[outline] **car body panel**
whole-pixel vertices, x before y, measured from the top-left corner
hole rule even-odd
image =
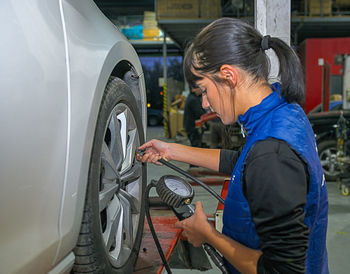
[[[60,233],[62,239],[55,263],[59,261],[74,247],[78,237],[83,207],[93,138],[99,107],[106,84],[115,66],[122,60],[127,60],[134,65],[135,71],[140,77],[140,93],[134,97],[142,97],[141,101],[145,102],[144,82],[141,65],[136,53],[130,44],[104,16],[96,16],[101,12],[92,1],[81,0],[75,1],[63,1],[63,10],[67,28],[68,48],[70,59],[70,65],[71,101],[72,105],[71,122],[70,152],[68,163],[67,180],[62,208],[60,226]],[[142,114],[144,125],[146,116],[144,108]],[[78,181],[78,184],[70,183]]]
[[[0,139],[1,149],[0,176],[1,188],[0,211],[2,222],[0,238],[0,259],[1,271],[5,273],[46,273],[66,257],[75,246],[79,232],[85,196],[92,144],[100,103],[108,80],[118,63],[126,60],[138,77],[137,84],[131,88],[139,105],[144,129],[146,133],[146,104],[145,85],[141,65],[135,51],[127,40],[100,11],[92,0],[7,0],[0,3],[0,20],[3,39],[0,52],[2,62],[0,70],[0,118],[1,132]]]
[[[2,38],[0,54],[1,58],[0,79],[0,116],[1,132],[0,136],[1,154],[0,170],[1,184],[0,212],[1,216],[0,251],[1,273],[43,273],[51,268],[58,244],[58,220],[64,176],[67,140],[68,106],[66,68],[64,64],[65,53],[59,6],[58,1],[27,1],[1,1],[0,20]]]

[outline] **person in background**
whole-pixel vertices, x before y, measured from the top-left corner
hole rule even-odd
[[[202,147],[202,134],[196,126],[195,121],[199,119],[206,111],[202,108],[201,95],[201,90],[198,88],[192,88],[190,94],[187,96],[184,109],[184,122],[183,120],[185,130],[188,138],[192,147]]]
[[[314,134],[308,119],[299,104],[303,102],[305,96],[303,74],[299,58],[289,46],[278,38],[262,35],[250,25],[238,19],[230,18],[221,18],[211,23],[200,32],[186,51],[184,61],[184,74],[190,86],[200,88],[202,92],[202,108],[209,108],[219,116],[224,125],[228,125],[238,121],[246,137],[245,145],[240,151],[198,148],[152,140],[139,147],[147,151],[139,160],[159,164],[158,160],[162,158],[184,162],[231,174],[231,178],[224,206],[222,233],[218,232],[208,221],[202,207],[201,202],[197,201],[194,215],[174,225],[183,229],[183,234],[195,247],[208,242],[224,256],[226,265],[232,273],[329,273],[326,240],[328,216],[328,204],[327,189],[321,164],[318,155]],[[269,61],[265,51],[269,49],[274,50],[279,60],[279,71],[280,83],[269,84]]]

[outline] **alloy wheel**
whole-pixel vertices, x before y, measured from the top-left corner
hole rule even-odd
[[[336,177],[340,174],[340,170],[338,164],[336,160],[336,156],[337,150],[335,147],[329,147],[325,149],[320,153],[320,159],[323,170],[326,176],[332,177]]]
[[[99,207],[102,233],[105,247],[112,265],[117,268],[121,267],[128,259],[132,251],[136,236],[139,222],[142,193],[142,164],[135,159],[135,150],[140,144],[138,131],[134,115],[128,106],[123,103],[119,103],[114,108],[108,120],[101,152],[101,166],[99,192]]]

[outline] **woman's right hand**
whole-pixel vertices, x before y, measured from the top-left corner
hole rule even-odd
[[[156,139],[152,139],[152,140],[147,142],[139,147],[138,149],[141,150],[145,150],[143,156],[139,155],[137,155],[137,159],[143,162],[151,162],[158,165],[162,165],[157,161],[162,158],[166,160],[171,160],[170,144]]]

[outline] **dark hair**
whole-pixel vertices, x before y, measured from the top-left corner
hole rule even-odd
[[[238,19],[230,18],[220,18],[207,26],[196,36],[186,51],[184,59],[184,74],[187,81],[191,87],[197,86],[195,82],[203,78],[198,75],[209,75],[218,72],[223,64],[234,65],[247,72],[252,76],[254,81],[264,80],[267,81],[270,69],[270,64],[267,56],[261,45],[263,37],[259,32],[250,25]],[[288,102],[295,102],[302,103],[304,99],[304,78],[299,58],[293,50],[284,42],[278,38],[270,38],[268,40],[268,46],[274,50],[279,60],[280,65],[279,72],[281,83],[281,90],[282,94]],[[192,72],[196,70],[197,76]],[[219,80],[214,78],[215,81]]]

